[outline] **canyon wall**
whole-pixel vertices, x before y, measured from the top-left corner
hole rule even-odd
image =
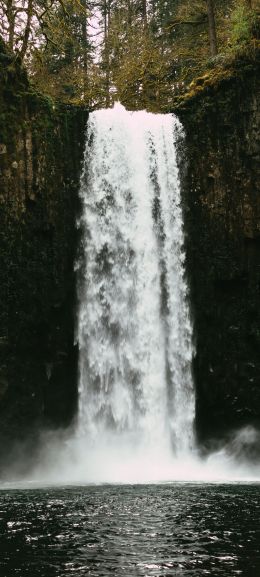
[[[78,239],[75,224],[78,207],[78,187],[84,144],[87,113],[83,108],[57,105],[33,92],[23,71],[3,50],[0,54],[1,74],[0,105],[0,265],[1,274],[0,295],[0,453],[6,453],[11,441],[36,436],[41,428],[65,426],[71,422],[77,406],[77,349],[74,345],[75,281],[73,266]],[[176,108],[185,128],[186,144],[181,156],[184,198],[188,272],[196,349],[193,369],[196,389],[198,439],[204,444],[211,437],[218,437],[233,429],[246,424],[260,425],[260,323],[259,298],[260,276],[260,211],[257,172],[259,164],[259,77],[256,63],[245,63],[234,75],[198,88]]]
[[[190,282],[196,352],[194,364],[197,404],[197,429],[200,440],[222,435],[226,432],[248,424],[260,426],[260,206],[259,173],[260,160],[259,137],[260,114],[259,107],[259,66],[254,62],[245,62],[230,76],[224,77],[216,82],[207,80],[196,86],[177,112],[183,122],[186,133],[186,146],[182,168],[184,176],[185,215],[187,236],[188,270]]]
[[[87,115],[86,111],[75,107],[57,106],[50,100],[34,93],[20,67],[2,50],[0,57],[1,70],[0,113],[0,266],[1,273],[0,294],[0,452],[6,452],[10,441],[34,436],[41,427],[65,425],[69,423],[75,411],[77,399],[77,349],[74,345],[74,320],[75,282],[73,269],[76,243],[75,219],[77,211],[77,197]]]

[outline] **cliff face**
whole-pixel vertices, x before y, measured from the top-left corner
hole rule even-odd
[[[10,59],[6,54],[1,53],[0,128],[0,268],[1,272],[0,297],[0,443],[2,451],[10,439],[21,439],[41,426],[67,424],[72,417],[77,399],[77,351],[74,346],[73,306],[75,286],[73,268],[76,242],[75,219],[77,208],[77,194],[81,161],[84,144],[84,129],[87,115],[83,110],[61,107],[55,108],[53,103],[32,93],[24,73]]]
[[[194,94],[180,109],[179,114],[186,130],[186,175],[184,183],[186,214],[188,264],[196,346],[194,372],[197,394],[197,427],[199,438],[204,441],[207,437],[223,435],[227,430],[251,423],[260,426],[260,197],[258,173],[260,156],[259,143],[259,76],[256,64],[243,67],[236,77],[225,79]]]
[[[70,422],[75,412],[77,400],[77,350],[74,346],[74,322],[75,280],[73,269],[77,239],[75,224],[78,200],[77,195],[87,113],[81,109],[66,107],[54,107],[53,103],[32,93],[24,73],[3,52],[0,56],[1,63],[0,116],[0,368],[0,454],[7,451],[9,441],[25,438],[45,426],[64,426]],[[178,112],[186,131],[183,187],[187,236],[187,260],[196,344],[194,371],[197,395],[197,431],[201,442],[212,436],[220,436],[229,430],[249,423],[260,424],[260,313],[259,309],[260,267],[260,207],[257,168],[259,164],[259,95],[256,64],[242,68],[239,74],[198,91],[181,106]]]

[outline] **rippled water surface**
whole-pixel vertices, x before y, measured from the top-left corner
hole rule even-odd
[[[200,577],[204,575],[229,577],[235,575],[260,577],[259,485],[211,485],[170,484],[166,485],[148,485],[120,486],[116,485],[20,490],[1,490],[0,495],[0,577],[32,577],[81,576],[86,575],[99,577],[112,576],[159,576],[186,575]]]

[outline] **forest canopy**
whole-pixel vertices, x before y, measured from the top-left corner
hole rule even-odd
[[[259,0],[0,0],[0,33],[10,52],[26,66],[32,82],[39,91],[63,102],[87,105],[90,109],[111,106],[114,100],[119,100],[127,107],[132,109],[144,107],[151,110],[167,110],[175,95],[185,92],[191,81],[212,67],[223,66],[242,53],[248,52],[253,54],[259,44],[258,35]]]

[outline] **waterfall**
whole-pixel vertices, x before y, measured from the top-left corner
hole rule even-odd
[[[191,368],[193,352],[188,290],[185,274],[184,232],[179,178],[176,157],[177,142],[182,138],[182,128],[175,116],[137,112],[128,112],[118,103],[114,108],[90,113],[87,129],[87,139],[80,191],[82,209],[78,224],[81,232],[81,246],[76,264],[78,283],[78,316],[76,340],[79,346],[79,408],[75,426],[61,433],[46,431],[39,460],[26,482],[54,484],[143,483],[182,481],[216,482],[260,480],[259,462],[249,462],[250,448],[257,447],[259,433],[249,426],[238,431],[213,453],[203,458],[199,456],[193,433],[195,402]]]
[[[191,367],[193,350],[192,333],[185,274],[184,237],[179,178],[176,157],[176,140],[180,137],[181,125],[173,115],[126,111],[119,103],[112,109],[100,110],[90,114],[87,130],[87,140],[81,186],[82,213],[79,224],[82,231],[81,256],[78,263],[78,287],[79,301],[77,338],[79,345],[79,401],[78,434],[87,437],[87,442],[97,447],[104,439],[125,440],[136,450],[155,454],[167,450],[176,456],[186,454],[193,448],[194,394]]]

